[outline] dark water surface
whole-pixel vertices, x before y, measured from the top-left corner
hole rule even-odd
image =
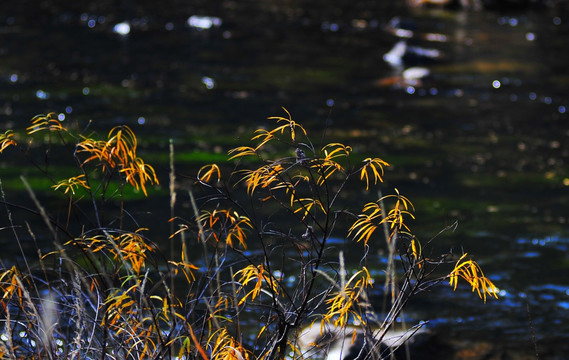
[[[569,15],[566,4],[480,11],[409,8],[391,1],[110,1],[85,2],[55,1],[2,2],[0,6],[0,128],[24,128],[33,115],[53,111],[84,126],[92,119],[92,129],[106,129],[119,124],[130,124],[141,139],[148,162],[154,157],[160,170],[168,165],[157,153],[166,153],[169,137],[174,138],[179,154],[195,154],[177,168],[190,175],[199,165],[199,153],[222,153],[247,137],[250,130],[267,123],[266,116],[282,115],[281,105],[290,110],[296,120],[319,134],[326,129],[328,139],[352,145],[357,153],[378,154],[393,165],[387,174],[386,192],[395,186],[414,201],[417,210],[416,233],[425,239],[458,219],[458,231],[441,239],[441,247],[463,246],[480,261],[487,274],[501,289],[500,300],[483,304],[465,289],[454,294],[444,286],[417,302],[410,312],[418,319],[435,319],[430,323],[443,336],[471,343],[474,351],[533,358],[528,305],[536,337],[544,358],[559,356],[569,340],[569,239],[567,235],[569,188]],[[437,58],[406,57],[400,65],[384,62],[384,57],[400,40]],[[0,174],[5,185],[19,173],[18,166],[3,156],[0,160]],[[403,78],[410,66],[427,69],[430,75],[419,80]],[[12,242],[4,230],[0,234],[2,247]],[[9,259],[16,250],[7,249],[4,257]],[[7,194],[18,194],[14,186]]]

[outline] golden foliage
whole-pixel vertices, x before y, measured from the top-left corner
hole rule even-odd
[[[63,126],[59,119],[58,120],[57,114],[52,112],[45,115],[37,115],[31,119],[32,125],[27,128],[28,134],[32,134],[41,131],[52,131],[57,132],[67,130]]]
[[[450,285],[453,286],[453,290],[456,290],[458,283],[458,278],[460,277],[467,281],[472,288],[472,292],[477,291],[480,298],[486,302],[487,295],[489,295],[498,298],[498,289],[489,279],[485,277],[483,272],[479,265],[474,261],[470,259],[465,261],[467,254],[466,252],[456,263],[452,271],[449,276],[450,278]]]
[[[324,146],[321,150],[321,152],[325,157],[313,159],[310,163],[310,167],[318,172],[317,186],[321,186],[335,173],[339,171],[345,174],[346,169],[341,164],[334,160],[335,158],[342,157],[348,158],[352,148],[340,143],[331,143]]]
[[[326,214],[326,209],[323,205],[320,200],[316,199],[308,198],[301,198],[295,201],[299,204],[299,208],[297,208],[294,212],[294,213],[303,212],[301,220],[302,218],[303,221],[310,212],[313,207],[321,210],[323,212],[322,213]]]
[[[346,283],[344,287],[337,292],[329,299],[326,302],[328,306],[327,311],[322,317],[321,328],[327,323],[332,323],[337,327],[345,327],[351,318],[358,323],[365,324],[365,321],[362,317],[356,306],[362,293],[367,287],[372,285],[371,275],[365,266],[363,269],[354,274]]]
[[[276,120],[278,124],[278,122],[285,122],[286,124],[277,127],[270,132],[272,134],[279,133],[284,134],[285,130],[288,130],[290,133],[290,137],[293,143],[296,141],[296,133],[299,129],[301,133],[306,136],[307,134],[306,130],[299,124],[292,120],[292,117],[290,113],[287,109],[283,107],[283,109],[287,114],[289,118],[277,117],[269,117],[268,119],[272,120]]]
[[[242,146],[229,150],[228,153],[229,155],[234,154],[228,159],[231,160],[241,157],[248,156],[256,156],[257,154],[256,149],[253,148],[248,146]]]
[[[13,139],[14,135],[14,133],[12,130],[8,130],[4,132],[6,133],[0,134],[0,153],[1,153],[7,148],[10,146],[17,146],[17,142]]]
[[[56,190],[63,188],[64,190],[65,195],[70,191],[74,195],[77,188],[81,187],[85,189],[90,189],[85,179],[85,175],[83,174],[82,175],[59,181],[56,185],[51,186]]]
[[[358,218],[350,228],[349,231],[349,236],[353,236],[356,241],[358,242],[363,240],[365,245],[366,245],[373,234],[377,229],[379,225],[385,221],[382,217],[382,210],[378,204],[374,202],[365,205],[360,215],[358,215]]]
[[[216,243],[223,242],[232,247],[234,247],[234,242],[236,239],[243,248],[247,248],[246,241],[246,228],[254,228],[249,218],[245,216],[239,215],[239,213],[230,209],[216,209],[212,211],[204,211],[201,216],[197,219],[201,224],[201,230],[198,235],[198,241],[203,238],[208,239],[213,238]]]
[[[279,289],[279,285],[277,281],[265,268],[263,264],[256,266],[251,264],[240,270],[234,274],[234,278],[239,276],[240,289],[242,289],[251,282],[254,282],[254,287],[242,297],[238,304],[241,305],[250,297],[254,301],[260,294],[264,284],[266,284],[271,293],[277,295],[280,293]]]
[[[159,182],[154,169],[151,165],[145,164],[141,158],[137,157],[123,167],[119,172],[124,173],[127,183],[128,183],[137,189],[142,189],[145,196],[147,196],[146,183],[153,184],[159,184]]]
[[[197,178],[201,181],[206,183],[210,182],[215,176],[215,178],[213,182],[216,182],[220,180],[221,176],[221,172],[217,164],[208,164],[208,165],[202,166],[198,172]]]
[[[120,264],[128,264],[129,268],[133,270],[138,276],[144,267],[147,256],[147,252],[153,252],[153,247],[147,244],[144,238],[140,233],[147,229],[141,228],[133,232],[124,232],[116,235],[108,233],[89,237],[85,236],[81,238],[72,240],[65,244],[78,244],[88,249],[93,253],[104,251],[113,255],[114,260],[118,260]]]
[[[321,150],[324,154],[325,155],[324,160],[331,160],[338,157],[347,157],[349,156],[352,149],[351,147],[340,143],[332,143],[325,145]]]
[[[383,182],[384,167],[390,166],[388,163],[378,158],[367,158],[363,161],[364,163],[363,167],[360,170],[360,179],[363,180],[365,179],[366,185],[366,190],[369,190],[370,180],[370,174],[375,186],[379,180],[379,182]]]
[[[208,344],[212,344],[212,355],[211,360],[248,360],[250,356],[249,352],[229,334],[226,328],[222,328],[213,333],[208,340]]]
[[[131,292],[136,290],[137,285],[134,285],[125,290],[121,289],[116,289],[109,296],[105,302],[107,306],[107,317],[102,321],[107,322],[112,326],[118,322],[122,323],[125,319],[129,319],[131,314],[133,313],[132,308],[136,305],[136,301],[131,294]],[[119,327],[118,331],[125,331],[126,329]]]
[[[410,211],[411,209],[414,210],[414,207],[410,200],[404,196],[400,194],[397,188],[394,188],[396,194],[384,196],[381,200],[385,200],[391,198],[395,198],[396,200],[395,204],[391,210],[387,214],[385,221],[389,223],[391,229],[397,228],[400,230],[403,228],[410,232],[409,227],[405,224],[404,217],[406,215],[413,219],[414,219],[414,215]]]
[[[88,157],[83,161],[83,165],[96,161],[97,165],[101,165],[103,171],[111,171],[116,170],[125,176],[125,180],[136,189],[141,189],[147,197],[146,184],[159,184],[154,168],[143,161],[136,153],[137,147],[137,138],[131,129],[127,126],[121,126],[113,128],[109,133],[107,141],[102,141],[84,137],[82,141],[76,145],[78,153],[87,153]]]
[[[149,229],[141,228],[136,230],[136,232],[127,232],[117,236],[113,236],[113,240],[118,244],[118,248],[123,259],[129,263],[136,274],[140,274],[141,269],[145,266],[146,254],[147,251],[153,251],[153,248],[145,242],[144,238],[139,233]],[[115,253],[117,258],[119,254]]]
[[[284,135],[287,131],[293,144],[296,142],[297,132],[299,132],[305,136],[307,136],[306,130],[299,124],[292,120],[291,114],[284,107],[283,109],[287,114],[289,118],[277,117],[269,117],[270,120],[275,120],[278,122],[285,122],[286,124],[278,126],[271,130],[259,129],[255,130],[254,135],[250,140],[258,142],[255,147],[247,146],[242,146],[229,150],[228,154],[232,156],[228,159],[231,160],[246,156],[259,156],[259,151],[268,143],[274,140],[284,140],[276,135]]]
[[[410,231],[405,221],[405,217],[409,217],[414,220],[414,215],[409,211],[414,209],[413,205],[408,198],[402,195],[395,189],[396,194],[384,196],[376,202],[367,203],[358,218],[349,229],[349,236],[353,236],[357,242],[362,241],[366,245],[373,234],[379,226],[385,223],[389,224],[389,227],[392,232],[389,241],[396,233],[394,232],[403,230]],[[379,204],[391,199],[395,197],[395,204],[386,214]]]
[[[422,256],[422,247],[420,242],[413,236],[412,240],[411,241],[411,254],[413,257],[416,262],[417,260],[417,266],[421,269],[423,265]]]
[[[0,288],[3,293],[2,297],[2,301],[8,299],[16,292],[18,292],[20,298],[22,296],[21,291],[19,284],[20,272],[14,265],[13,267],[0,273]]]
[[[133,231],[112,230],[101,224],[94,233],[86,232],[65,244],[77,246],[85,257],[79,264],[93,267],[98,273],[81,284],[103,300],[98,309],[104,316],[96,319],[111,335],[123,339],[127,357],[158,358],[167,347],[181,358],[201,356],[202,360],[248,360],[253,355],[229,333],[227,323],[234,324],[239,329],[239,316],[248,301],[264,312],[257,340],[265,331],[285,329],[278,343],[280,355],[292,349],[301,358],[300,349],[288,338],[290,331],[317,308],[324,310],[314,322],[320,321],[321,327],[343,328],[351,322],[365,325],[365,293],[373,281],[367,268],[363,267],[346,281],[346,267],[340,259],[340,279],[331,279],[328,270],[337,271],[325,256],[335,248],[325,241],[330,238],[340,216],[354,216],[355,220],[348,230],[348,236],[367,247],[379,228],[386,229],[385,239],[390,249],[390,259],[395,259],[398,251],[407,271],[405,281],[422,282],[422,274],[434,272],[423,269],[435,263],[424,259],[422,245],[411,233],[408,221],[414,219],[412,202],[398,191],[365,204],[359,214],[336,204],[346,183],[353,180],[366,190],[383,182],[384,169],[391,165],[379,158],[366,158],[362,164],[352,165],[350,158],[354,150],[349,146],[334,141],[316,149],[312,144],[304,127],[293,120],[291,114],[285,109],[287,117],[270,117],[277,122],[273,129],[257,129],[251,139],[253,145],[237,147],[229,151],[230,161],[253,155],[258,161],[248,169],[239,169],[233,172],[235,185],[241,185],[251,207],[225,193],[226,187],[202,186],[206,191],[213,190],[215,202],[206,201],[201,211],[195,206],[195,219],[184,224],[170,236],[173,245],[178,234],[183,240],[187,231],[193,231],[200,242],[214,244],[217,250],[210,259],[204,246],[207,271],[190,263],[194,244],[182,240],[180,254],[161,263],[152,261],[155,249],[142,234],[144,228]],[[155,170],[137,155],[138,139],[128,126],[112,128],[105,141],[81,136],[76,148],[82,174],[59,181],[51,187],[73,196],[78,189],[90,190],[89,175],[102,171],[106,181],[119,174],[122,186],[128,184],[148,195],[146,186],[159,183]],[[498,289],[483,273],[479,265],[464,254],[456,263],[449,275],[450,285],[456,290],[459,278],[463,278],[485,302],[488,296],[497,297]],[[25,308],[25,277],[15,267],[0,272],[1,303],[5,309],[17,299]],[[280,249],[289,245],[269,246],[264,237],[272,238],[275,234],[292,243],[299,257],[293,257],[286,247],[282,261],[297,261],[301,269],[285,276],[272,264]],[[54,113],[34,117],[27,134],[43,131],[57,132],[67,131]],[[218,184],[221,180],[221,169],[216,163],[200,167],[196,180],[202,185]],[[229,266],[240,266],[228,282],[220,276],[225,255],[219,248],[241,256]],[[251,255],[241,249],[247,249],[247,237],[252,230],[263,242],[263,256]],[[305,233],[301,236],[293,225],[284,230],[271,227],[282,213],[297,221]],[[16,144],[13,130],[0,135],[0,152]],[[277,210],[271,218],[255,218],[258,204]],[[276,355],[274,345],[266,345],[259,358]],[[163,275],[161,266],[155,275],[149,269],[151,264],[167,264],[167,275]],[[180,280],[185,281],[184,297],[177,297],[174,289]],[[398,242],[399,234],[408,234],[409,243]],[[321,279],[330,280],[330,285],[322,286]],[[198,310],[190,314],[182,313],[186,309]],[[393,290],[399,284],[394,275]],[[298,280],[298,284],[291,284],[288,279]],[[172,221],[181,218],[172,214]]]
[[[266,165],[262,166],[255,170],[244,170],[242,171],[244,175],[242,178],[245,182],[248,194],[252,195],[258,187],[265,189],[267,188],[274,189],[284,187],[287,182],[283,180],[284,167],[281,164],[271,163]]]

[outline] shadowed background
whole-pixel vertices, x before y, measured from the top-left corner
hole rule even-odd
[[[61,0],[4,2],[0,6],[0,129],[25,128],[33,115],[54,111],[63,119],[104,134],[113,126],[125,123],[134,129],[140,140],[145,161],[155,164],[166,184],[168,139],[175,139],[178,173],[192,175],[203,163],[223,160],[227,150],[248,139],[251,130],[267,123],[266,116],[284,115],[281,105],[315,134],[351,145],[357,153],[378,155],[390,163],[384,193],[396,187],[413,201],[417,209],[414,231],[425,240],[458,219],[458,230],[438,240],[442,248],[463,246],[479,259],[490,278],[502,289],[500,300],[483,305],[466,291],[452,295],[444,287],[411,305],[412,317],[434,319],[431,326],[458,339],[492,345],[494,354],[499,343],[529,355],[533,354],[526,304],[530,304],[535,332],[544,354],[560,351],[569,337],[569,268],[567,226],[569,135],[568,11],[566,2],[496,2],[478,11],[460,8],[414,7],[388,1],[114,1],[78,2]],[[23,191],[18,179],[21,173],[32,179],[42,177],[5,154],[0,157],[0,176],[9,201],[14,202]],[[167,228],[167,186],[161,186],[135,217],[151,228]],[[4,261],[15,262],[19,254],[6,231],[0,232]],[[366,202],[376,195],[354,193],[353,204]],[[405,44],[405,52],[400,54],[395,45]],[[3,215],[0,227],[7,226]]]

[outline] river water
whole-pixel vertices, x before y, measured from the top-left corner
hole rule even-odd
[[[462,246],[480,261],[488,276],[501,288],[500,299],[483,304],[465,289],[453,294],[444,286],[429,294],[410,310],[418,320],[432,319],[430,325],[444,337],[466,342],[475,354],[535,359],[532,330],[543,358],[563,358],[569,336],[569,242],[567,235],[569,176],[569,50],[569,13],[564,2],[521,6],[517,1],[498,9],[409,8],[406,4],[384,1],[126,1],[31,1],[3,2],[0,6],[0,128],[24,127],[33,115],[53,111],[68,120],[102,130],[121,123],[134,127],[150,160],[157,150],[166,151],[169,138],[174,138],[179,151],[191,154],[222,153],[240,141],[242,134],[267,123],[266,116],[282,115],[281,105],[287,108],[296,120],[317,132],[326,131],[329,139],[352,145],[357,152],[377,154],[392,164],[387,174],[386,191],[394,186],[413,200],[417,209],[415,229],[420,238],[429,238],[446,225],[459,221],[457,231],[441,239],[441,247]],[[5,185],[17,165],[2,157],[0,169]],[[200,162],[198,154],[179,166],[179,171],[193,172]],[[406,55],[399,59],[396,52],[406,47]],[[13,254],[8,246],[4,258]]]

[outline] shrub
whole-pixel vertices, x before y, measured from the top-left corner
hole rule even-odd
[[[21,139],[10,129],[0,136],[0,153],[15,147],[67,198],[69,218],[61,224],[35,199],[36,208],[28,211],[40,215],[56,245],[52,252],[38,255],[40,260],[2,269],[0,275],[3,331],[0,340],[0,353],[6,358],[81,358],[140,359],[144,358],[265,359],[301,358],[314,355],[299,338],[301,328],[314,323],[323,331],[342,329],[369,339],[370,343],[380,343],[412,296],[448,278],[455,290],[460,277],[485,301],[488,296],[497,297],[497,288],[486,278],[477,263],[463,253],[457,261],[448,254],[426,257],[424,246],[412,232],[413,203],[396,189],[384,197],[379,190],[388,162],[372,157],[355,162],[352,147],[334,142],[316,147],[301,124],[297,124],[287,111],[287,117],[272,117],[276,127],[256,130],[250,143],[229,151],[229,165],[210,164],[201,167],[188,190],[192,211],[182,214],[175,208],[180,189],[175,180],[173,144],[171,148],[170,185],[171,233],[151,242],[142,227],[128,228],[123,220],[129,204],[123,190],[131,186],[147,196],[151,186],[159,184],[155,170],[137,155],[138,139],[128,126],[114,127],[103,140],[67,129],[54,114],[36,116]],[[78,172],[64,180],[30,155],[30,144],[22,138],[43,135],[42,142],[51,148],[57,140]],[[373,310],[369,294],[372,286],[377,286],[370,270],[385,270],[384,287],[390,306],[381,317]],[[377,191],[378,198],[352,210],[347,188],[360,192],[362,199]],[[359,253],[359,268],[346,267],[342,248]],[[382,269],[370,255],[379,247],[387,249],[387,265]],[[69,226],[71,216],[83,220],[78,228]],[[106,214],[118,200],[119,207],[114,216]],[[11,228],[17,226],[6,204]],[[446,276],[434,275],[448,267]],[[28,186],[29,195],[35,200],[34,191]],[[20,245],[20,236],[14,231],[13,235]],[[30,237],[35,238],[34,229],[29,228]]]

